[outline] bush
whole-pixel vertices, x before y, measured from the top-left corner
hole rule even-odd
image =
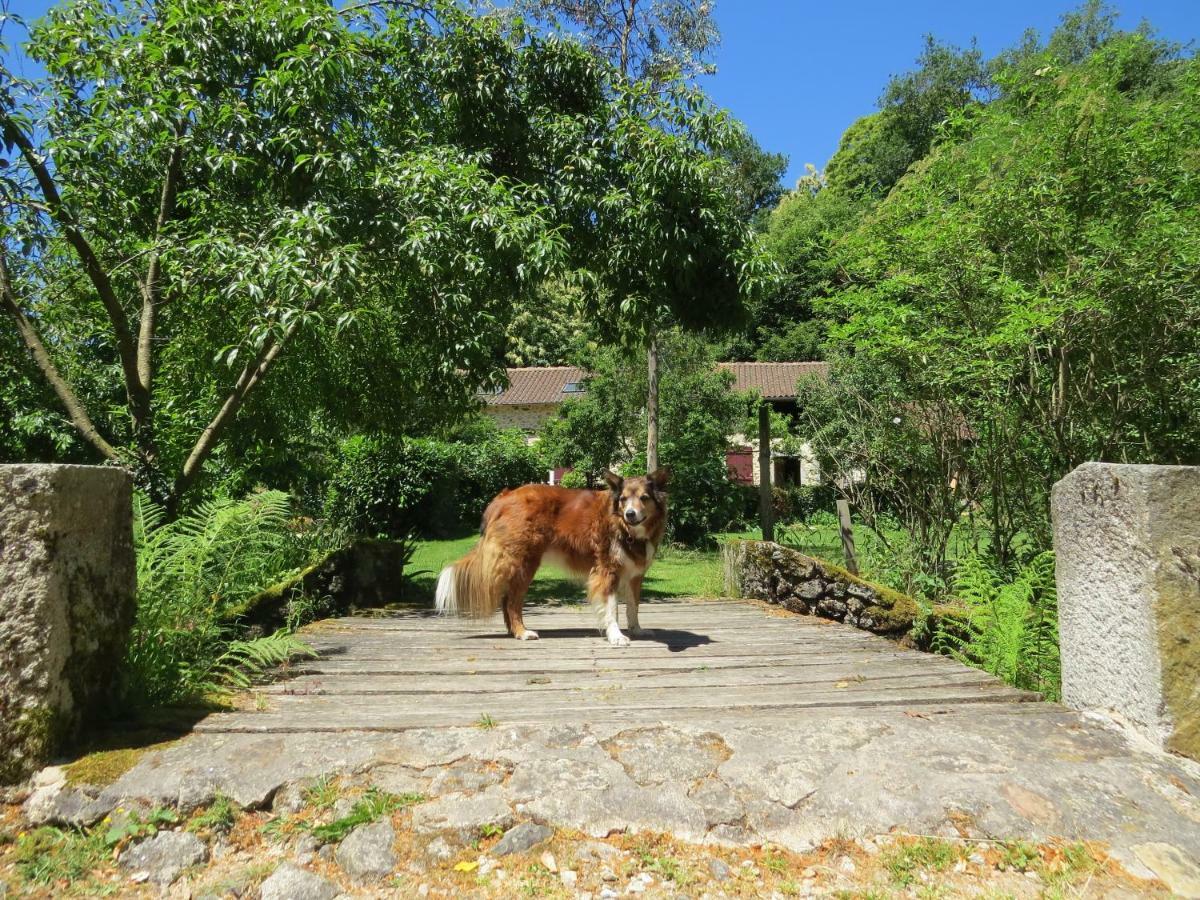
[[[356,435],[340,444],[337,468],[327,488],[326,513],[330,521],[353,533],[396,539],[412,534],[433,538],[450,537],[477,526],[485,505],[502,489],[543,480],[543,466],[536,450],[526,444],[520,433],[493,430],[473,435],[473,442],[448,442],[425,438],[387,439]]]
[[[796,522],[809,522],[812,517],[821,513],[833,515],[835,508],[835,491],[832,485],[823,484],[816,486],[801,485],[777,486],[772,486],[772,507],[776,524],[786,524]],[[742,520],[747,527],[756,527],[759,523],[759,486],[740,484],[736,487]]]
[[[560,483],[562,487],[567,488],[582,489],[587,487],[587,478],[583,473],[573,469],[564,473]]]
[[[1062,692],[1057,626],[1057,602],[1054,553],[1046,550],[1024,565],[1004,570],[974,554],[959,560],[955,573],[954,588],[963,610],[962,630],[939,627],[933,638],[934,649],[989,672],[1018,687],[1042,692],[1047,699],[1057,700]]]
[[[205,502],[186,516],[167,523],[160,508],[139,497],[135,504],[135,546],[137,557],[137,616],[122,669],[121,694],[133,706],[152,706],[194,700],[225,688],[246,686],[249,676],[308,649],[287,631],[254,640],[243,640],[226,624],[228,616],[251,596],[292,573],[322,552],[321,539],[294,530],[289,496],[277,491],[264,491],[240,500],[218,499]]]

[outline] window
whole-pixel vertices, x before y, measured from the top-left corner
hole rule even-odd
[[[583,393],[587,391],[583,382],[567,382],[563,389],[563,393]]]

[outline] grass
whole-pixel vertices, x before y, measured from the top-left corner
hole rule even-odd
[[[920,872],[944,872],[968,854],[962,844],[929,838],[920,838],[914,841],[895,844],[886,849],[881,862],[889,873],[894,887],[904,888],[914,884]]]
[[[19,876],[26,884],[47,885],[65,882],[74,884],[82,881],[106,860],[111,852],[99,832],[88,832],[72,829],[60,829],[46,826],[22,833],[17,839],[12,858]]]
[[[233,826],[236,816],[236,809],[230,798],[218,792],[208,808],[202,813],[193,818],[187,825],[187,830],[196,833],[213,833],[226,832]]]
[[[339,842],[358,826],[370,823],[392,812],[420,802],[424,799],[423,795],[415,794],[396,795],[371,789],[362,795],[347,815],[330,823],[312,828],[312,834],[321,841],[329,843]]]

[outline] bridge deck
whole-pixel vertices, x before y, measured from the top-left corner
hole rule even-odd
[[[394,731],[417,727],[474,725],[485,717],[506,724],[649,722],[705,723],[715,718],[765,720],[806,710],[992,703],[1011,704],[1038,698],[947,658],[902,648],[893,642],[820,619],[793,616],[752,602],[671,600],[644,604],[643,622],[651,629],[627,648],[610,647],[599,635],[591,609],[579,604],[533,607],[527,611],[527,623],[542,635],[538,642],[519,643],[506,636],[498,618],[480,621],[438,618],[421,612],[329,620],[305,633],[320,658],[295,665],[296,676],[267,688],[268,709],[211,716],[197,730],[215,732]]]

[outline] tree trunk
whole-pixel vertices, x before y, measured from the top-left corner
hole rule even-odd
[[[770,405],[764,401],[759,408],[759,418],[760,522],[763,541],[774,541],[773,522],[770,417]]]
[[[652,334],[648,350],[648,388],[646,408],[647,416],[647,462],[646,469],[648,473],[655,472],[659,467],[658,454],[658,400],[659,396],[658,351],[657,334]]]

